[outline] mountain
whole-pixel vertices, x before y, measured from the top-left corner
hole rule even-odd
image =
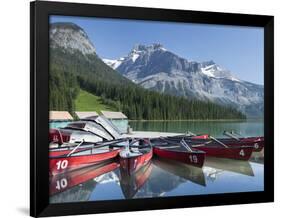
[[[55,24],[51,24],[50,31],[50,47],[53,48],[60,48],[72,53],[79,51],[83,54],[95,54],[95,49],[84,30],[78,26],[72,23],[53,23]]]
[[[73,23],[55,23],[50,26],[50,51],[51,64],[55,65],[58,67],[63,67],[64,71],[80,76],[88,76],[93,77],[97,80],[106,80],[110,81],[110,83],[131,85],[133,84],[131,81],[119,74],[114,70],[103,62],[95,52],[95,48],[93,44],[86,33],[82,28],[77,25]]]
[[[52,23],[49,31],[50,47],[49,99],[49,106],[50,110],[66,110],[74,114],[75,109],[75,100],[83,90],[88,92],[99,98],[100,104],[105,105],[125,113],[129,119],[162,120],[189,119],[245,119],[245,115],[233,108],[227,107],[212,103],[195,100],[191,100],[181,97],[176,97],[151,90],[148,90],[135,83],[112,68],[119,66],[118,65],[121,61],[123,65],[123,58],[118,61],[111,62],[111,67],[104,63],[95,50],[94,44],[83,29],[75,24],[71,23]],[[138,49],[131,56],[132,60],[139,60]]]
[[[249,117],[263,116],[263,108],[264,90],[263,86],[241,80],[235,76],[228,70],[225,69],[213,61],[200,62],[190,61],[177,55],[166,49],[160,44],[153,44],[151,45],[137,45],[131,50],[127,56],[114,60],[103,59],[105,63],[129,79],[147,89],[154,90],[162,93],[166,93],[178,96],[190,97],[204,101],[208,100],[214,102],[224,105],[231,105],[246,113]]]
[[[76,24],[70,23],[52,23],[49,31],[50,47],[50,74],[49,78],[50,100],[50,110],[67,110],[71,112],[75,111],[75,100],[79,93],[79,89],[87,89],[87,87],[81,87],[81,81],[90,80],[94,80],[97,82],[110,81],[111,84],[125,85],[129,86],[134,84],[128,79],[124,77],[108,66],[99,58],[95,51],[95,47],[84,30]]]

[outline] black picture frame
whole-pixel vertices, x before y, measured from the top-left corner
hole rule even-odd
[[[131,7],[86,4],[37,1],[30,3],[30,109],[30,215],[35,217],[40,216],[50,216],[83,214],[128,211],[132,211],[177,208],[221,205],[272,202],[274,201],[274,127],[273,123],[274,117],[274,27],[274,17],[272,16],[208,12]],[[48,81],[49,55],[49,15],[61,15],[128,19],[196,23],[264,27],[264,99],[264,135],[266,144],[264,154],[264,191],[258,192],[234,193],[217,194],[194,196],[185,196],[158,198],[139,199],[129,200],[117,200],[75,203],[49,204],[48,134],[49,128]]]

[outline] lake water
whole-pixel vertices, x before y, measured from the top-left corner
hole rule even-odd
[[[263,191],[264,187],[264,177],[263,152],[254,153],[250,161],[242,161],[207,157],[203,168],[198,168],[163,159],[153,158],[151,162],[144,166],[133,176],[129,176],[120,169],[119,164],[117,160],[102,164],[92,166],[68,173],[57,176],[50,179],[50,203],[57,203],[122,199],[143,198],[208,194],[257,191]],[[148,122],[131,122],[129,124],[134,130],[145,131],[181,132],[191,131],[197,133],[208,133],[216,137],[221,136],[224,130],[234,130],[245,136],[250,136],[263,135],[263,121],[232,122],[220,121],[210,121],[206,122],[192,121]]]
[[[246,121],[130,121],[129,124],[135,131],[154,131],[169,132],[184,133],[188,131],[193,132],[197,134],[203,133],[207,133],[212,135],[216,137],[223,137],[223,131],[225,130],[229,131],[234,130],[244,136],[249,136],[264,135],[264,125],[263,120],[250,120]]]

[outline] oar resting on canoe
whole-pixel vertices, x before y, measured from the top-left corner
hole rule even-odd
[[[184,137],[184,141],[188,144],[194,149],[203,151],[205,152],[207,156],[212,156],[222,158],[227,158],[245,160],[249,160],[254,149],[254,146],[251,144],[247,144],[243,142],[237,142],[235,146],[230,146],[219,139],[215,138],[211,136],[207,139],[193,139],[190,137]],[[177,143],[181,142],[182,138],[178,137],[168,137],[165,141],[172,142],[177,142]]]
[[[153,153],[158,156],[162,158],[170,159],[178,161],[184,163],[199,167],[202,167],[204,163],[205,157],[205,152],[200,151],[192,148],[184,141],[186,140],[181,140],[180,142],[168,141],[167,139],[163,138],[160,138],[156,139],[151,139],[151,143],[153,144]]]
[[[129,174],[136,172],[139,168],[147,163],[152,157],[152,148],[149,141],[147,141],[140,139],[136,140],[126,139],[119,139],[105,142],[94,143],[91,145],[87,144],[83,145],[83,141],[74,146],[68,148],[64,147],[60,148],[55,148],[50,149],[49,155],[49,159],[50,175],[55,175],[60,173],[64,173],[70,171],[90,165],[99,163],[115,158],[119,156],[119,160],[121,167],[127,170]]]
[[[118,139],[120,140],[115,140],[104,142],[94,143],[91,145],[88,144],[84,145],[84,141],[80,142],[74,148],[74,146],[66,148],[67,147],[58,148],[54,149],[54,148],[50,149],[49,154],[49,169],[50,175],[54,175],[71,171],[86,166],[103,162],[112,159],[116,158],[124,145],[121,147],[122,143],[124,144],[129,139]]]
[[[248,146],[253,146],[254,148],[254,152],[260,152],[264,147],[264,137],[260,136],[254,137],[244,137],[232,130],[233,131],[227,132],[229,131],[224,131],[223,134],[229,138],[215,138],[207,134],[195,134],[189,131],[186,134],[182,135],[167,137],[168,139],[177,140],[181,140],[183,137],[185,140],[189,140],[195,143],[206,143],[206,141],[211,140],[215,141],[218,143],[224,143],[221,145],[226,145],[229,147],[238,146],[238,147],[243,145]]]

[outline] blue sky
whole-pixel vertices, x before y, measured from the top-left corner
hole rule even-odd
[[[264,83],[263,75],[264,67],[263,32],[263,28],[217,25],[192,24],[169,22],[141,21],[134,20],[116,19],[57,16],[51,16],[50,22],[72,22],[80,26],[85,30],[95,47],[98,55],[103,58],[114,59],[127,55],[135,44],[142,44],[161,43],[165,48],[186,59],[197,61],[203,61],[212,60],[223,67],[229,70],[240,79],[260,84]]]

